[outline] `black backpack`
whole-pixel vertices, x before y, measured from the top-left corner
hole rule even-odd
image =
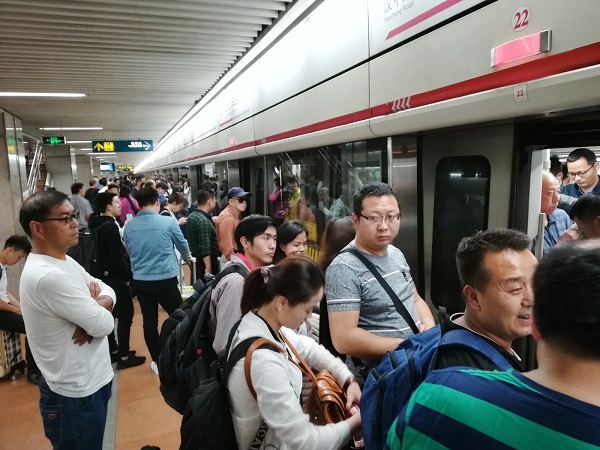
[[[247,269],[232,263],[205,285],[198,281],[194,286],[195,292],[185,302],[166,319],[162,326],[159,341],[160,356],[158,363],[160,382],[160,390],[167,404],[183,415],[189,399],[202,380],[213,378],[215,374],[215,363],[218,359],[213,349],[213,338],[210,328],[210,314],[209,309],[213,290],[223,277],[236,272],[244,277],[247,273]]]
[[[184,412],[180,431],[181,435],[181,443],[180,450],[238,450],[235,432],[231,416],[228,394],[227,381],[229,375],[238,361],[245,357],[249,348],[259,337],[251,337],[241,342],[233,349],[223,371],[218,361],[214,361],[214,375],[210,378],[202,380],[191,396]],[[263,420],[256,435],[252,450],[258,450],[266,434],[268,427]],[[265,343],[258,348],[266,348],[279,353],[281,349]],[[238,322],[230,334],[229,342],[230,344],[235,331],[240,322]]]
[[[101,261],[97,234],[98,230],[112,223],[107,221],[94,229],[82,228],[79,231],[79,237],[78,244],[68,249],[67,254],[75,260],[93,277],[100,278],[106,275],[107,270],[104,263]]]

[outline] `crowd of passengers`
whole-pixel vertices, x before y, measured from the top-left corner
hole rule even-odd
[[[259,429],[264,431],[260,449],[334,449],[361,444],[361,389],[368,372],[414,333],[384,288],[362,259],[373,265],[403,304],[420,333],[437,326],[430,308],[418,293],[402,251],[391,244],[401,230],[401,208],[393,188],[381,182],[367,182],[354,193],[350,217],[329,217],[320,244],[318,262],[304,256],[309,236],[301,193],[294,187],[269,201],[283,205],[270,216],[252,214],[242,218],[252,194],[237,186],[220,193],[218,185],[209,179],[197,193],[194,208],[185,221],[177,218],[178,207],[191,199],[164,182],[148,183],[141,176],[133,189],[108,184],[93,194],[93,208],[80,200],[86,199],[82,184],[74,183],[71,197],[54,190],[36,193],[24,201],[18,218],[28,237],[9,237],[0,256],[0,270],[28,256],[20,280],[20,303],[6,291],[6,275],[0,281],[0,329],[9,322],[27,335],[27,359],[32,382],[39,383],[41,411],[45,433],[55,449],[72,448],[101,449],[115,362],[118,370],[145,364],[145,358],[129,348],[134,294],[139,302],[151,370],[158,374],[158,305],[170,314],[183,302],[179,286],[179,260],[195,259],[198,279],[209,280],[223,268],[237,266],[238,270],[221,278],[212,293],[210,311],[214,350],[224,362],[238,343],[250,337],[263,337],[276,342],[284,352],[258,348],[252,355],[251,376],[255,397],[246,383],[243,360],[238,362],[227,380],[231,414],[239,449],[252,448]],[[452,329],[468,330],[474,340],[484,340],[512,369],[503,371],[490,359],[464,346],[439,348],[430,371],[390,428],[386,446],[391,449],[464,448],[600,448],[600,371],[600,236],[600,185],[594,152],[577,148],[566,160],[567,176],[571,184],[547,171],[543,176],[541,211],[547,214],[544,235],[544,255],[539,264],[532,252],[536,245],[521,231],[492,228],[462,239],[456,250],[456,263],[465,305],[464,312],[439,317],[442,335]],[[316,370],[328,368],[346,394],[347,417],[339,423],[315,426],[303,409],[303,378],[288,349],[291,345]],[[103,272],[94,278],[66,253],[76,243],[83,218],[87,227],[97,230]],[[537,341],[537,369],[524,373],[521,358],[513,349],[514,340],[530,335]],[[326,313],[327,332],[320,328],[319,312]],[[220,196],[226,201],[215,215]],[[229,334],[236,325],[231,344],[227,346]],[[132,211],[122,218],[124,204]]]

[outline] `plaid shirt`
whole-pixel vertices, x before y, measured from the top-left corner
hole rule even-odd
[[[187,224],[187,238],[190,249],[193,255],[199,258],[202,258],[209,255],[218,256],[220,255],[218,248],[215,227],[210,216],[201,210],[197,210],[188,216]]]

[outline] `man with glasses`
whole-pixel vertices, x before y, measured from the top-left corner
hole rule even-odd
[[[570,153],[566,160],[568,175],[572,182],[561,187],[561,193],[576,198],[578,198],[587,193],[596,195],[600,195],[599,170],[597,161],[594,152],[587,148],[577,148]]]
[[[75,212],[66,194],[54,190],[36,193],[25,200],[21,208],[19,221],[32,243],[32,251],[24,267],[20,281],[21,309],[31,350],[43,377],[40,382],[40,408],[46,436],[51,442],[54,449],[79,448],[101,450],[113,375],[107,337],[114,328],[114,320],[111,313],[116,298],[114,290],[101,281],[90,276],[80,265],[67,255],[67,250],[78,243],[78,225]]]
[[[353,254],[344,251],[336,257],[326,271],[325,291],[332,342],[338,352],[359,358],[366,367],[374,365],[389,351],[395,349],[401,341],[412,334],[411,329],[396,308],[391,298],[366,266]],[[410,274],[410,269],[402,252],[391,244],[400,229],[400,208],[392,188],[384,183],[374,182],[364,185],[354,196],[354,212],[352,217],[356,230],[356,238],[345,248],[354,248],[374,265],[402,302],[421,332],[435,325],[430,309],[417,292]]]
[[[228,202],[227,207],[220,213],[216,220],[216,230],[219,249],[223,256],[229,261],[234,252],[238,250],[234,236],[236,228],[241,219],[240,216],[247,208],[247,200],[252,194],[239,187],[233,187],[227,192]]]

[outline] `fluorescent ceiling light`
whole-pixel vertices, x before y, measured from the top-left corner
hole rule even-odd
[[[88,95],[81,93],[43,93],[21,92],[0,92],[0,96],[5,97],[64,97],[71,98],[75,97],[76,98],[85,97]]]
[[[103,128],[101,127],[40,127],[39,130],[46,131],[79,131],[98,130],[103,130]]]
[[[94,149],[90,148],[78,148],[76,150],[87,151],[91,151]]]
[[[80,141],[75,140],[71,141],[72,140],[67,140],[67,143],[70,144],[81,144],[92,143],[92,141],[90,140],[78,140]]]

